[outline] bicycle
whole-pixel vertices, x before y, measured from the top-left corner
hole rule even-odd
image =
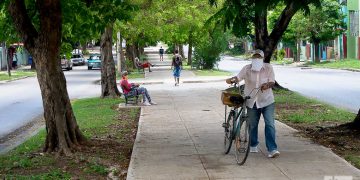
[[[256,88],[252,90],[248,96],[243,96],[244,87],[243,85],[239,87],[237,83],[233,83],[231,88],[226,89],[222,94],[222,100],[225,107],[225,121],[222,126],[225,132],[224,141],[224,153],[227,154],[229,153],[232,146],[233,141],[235,141],[235,157],[238,165],[242,165],[244,164],[248,156],[250,149],[250,129],[249,125],[247,112],[246,107],[246,101],[251,98],[250,96],[254,90],[258,90],[255,95],[259,92],[260,88]],[[228,114],[227,112],[227,106],[232,107]]]

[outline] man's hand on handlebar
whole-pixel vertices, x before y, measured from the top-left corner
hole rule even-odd
[[[265,83],[261,85],[261,90],[263,91],[273,87],[275,84],[274,82],[267,82],[269,83]]]
[[[226,82],[227,84],[238,83],[238,80],[236,76],[234,76],[234,77],[226,79]]]

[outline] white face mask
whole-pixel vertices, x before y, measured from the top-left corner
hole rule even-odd
[[[252,67],[251,65],[251,70],[256,71],[260,71],[263,66],[263,59],[252,59],[252,64],[251,62]]]

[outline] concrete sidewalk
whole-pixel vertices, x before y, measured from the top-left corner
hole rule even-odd
[[[281,155],[275,159],[268,159],[264,141],[264,124],[260,124],[259,129],[260,153],[251,153],[244,166],[238,166],[235,160],[233,148],[228,155],[223,155],[224,130],[221,125],[224,119],[224,107],[220,101],[221,91],[227,87],[224,83],[205,83],[197,86],[186,84],[175,87],[172,83],[164,84],[159,88],[147,87],[153,100],[159,105],[143,107],[141,113],[137,135],[128,172],[127,179],[246,179],[272,179],[276,180],[287,179],[332,179],[339,178],[360,179],[360,171],[324,147],[313,143],[308,139],[297,136],[295,130],[279,122],[276,122],[277,136],[277,141]],[[163,74],[154,69],[150,78],[164,79]],[[160,70],[170,74],[170,70]]]
[[[156,47],[152,47],[145,50],[147,51],[147,56],[146,60],[155,66],[151,68],[152,72],[149,72],[148,69],[145,69],[145,78],[136,79],[132,79],[131,82],[133,82],[143,84],[172,84],[174,85],[175,83],[172,70],[170,69],[171,67],[172,55],[166,54],[164,56],[164,60],[160,62],[160,58],[158,54],[149,53],[149,50],[151,52],[157,52]],[[225,81],[225,79],[229,77],[227,76],[196,76],[192,71],[186,70],[182,70],[181,73],[180,81],[180,85],[183,83],[203,83],[214,82]]]

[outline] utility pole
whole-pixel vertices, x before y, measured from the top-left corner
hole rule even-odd
[[[122,48],[120,32],[118,30],[117,35],[116,47],[117,59],[117,69],[120,74],[122,70],[121,65],[121,54]]]
[[[1,43],[2,49],[2,56],[1,54],[2,57],[0,61],[0,72],[2,70],[2,66],[3,62],[6,58],[6,54],[5,43],[6,42]]]

